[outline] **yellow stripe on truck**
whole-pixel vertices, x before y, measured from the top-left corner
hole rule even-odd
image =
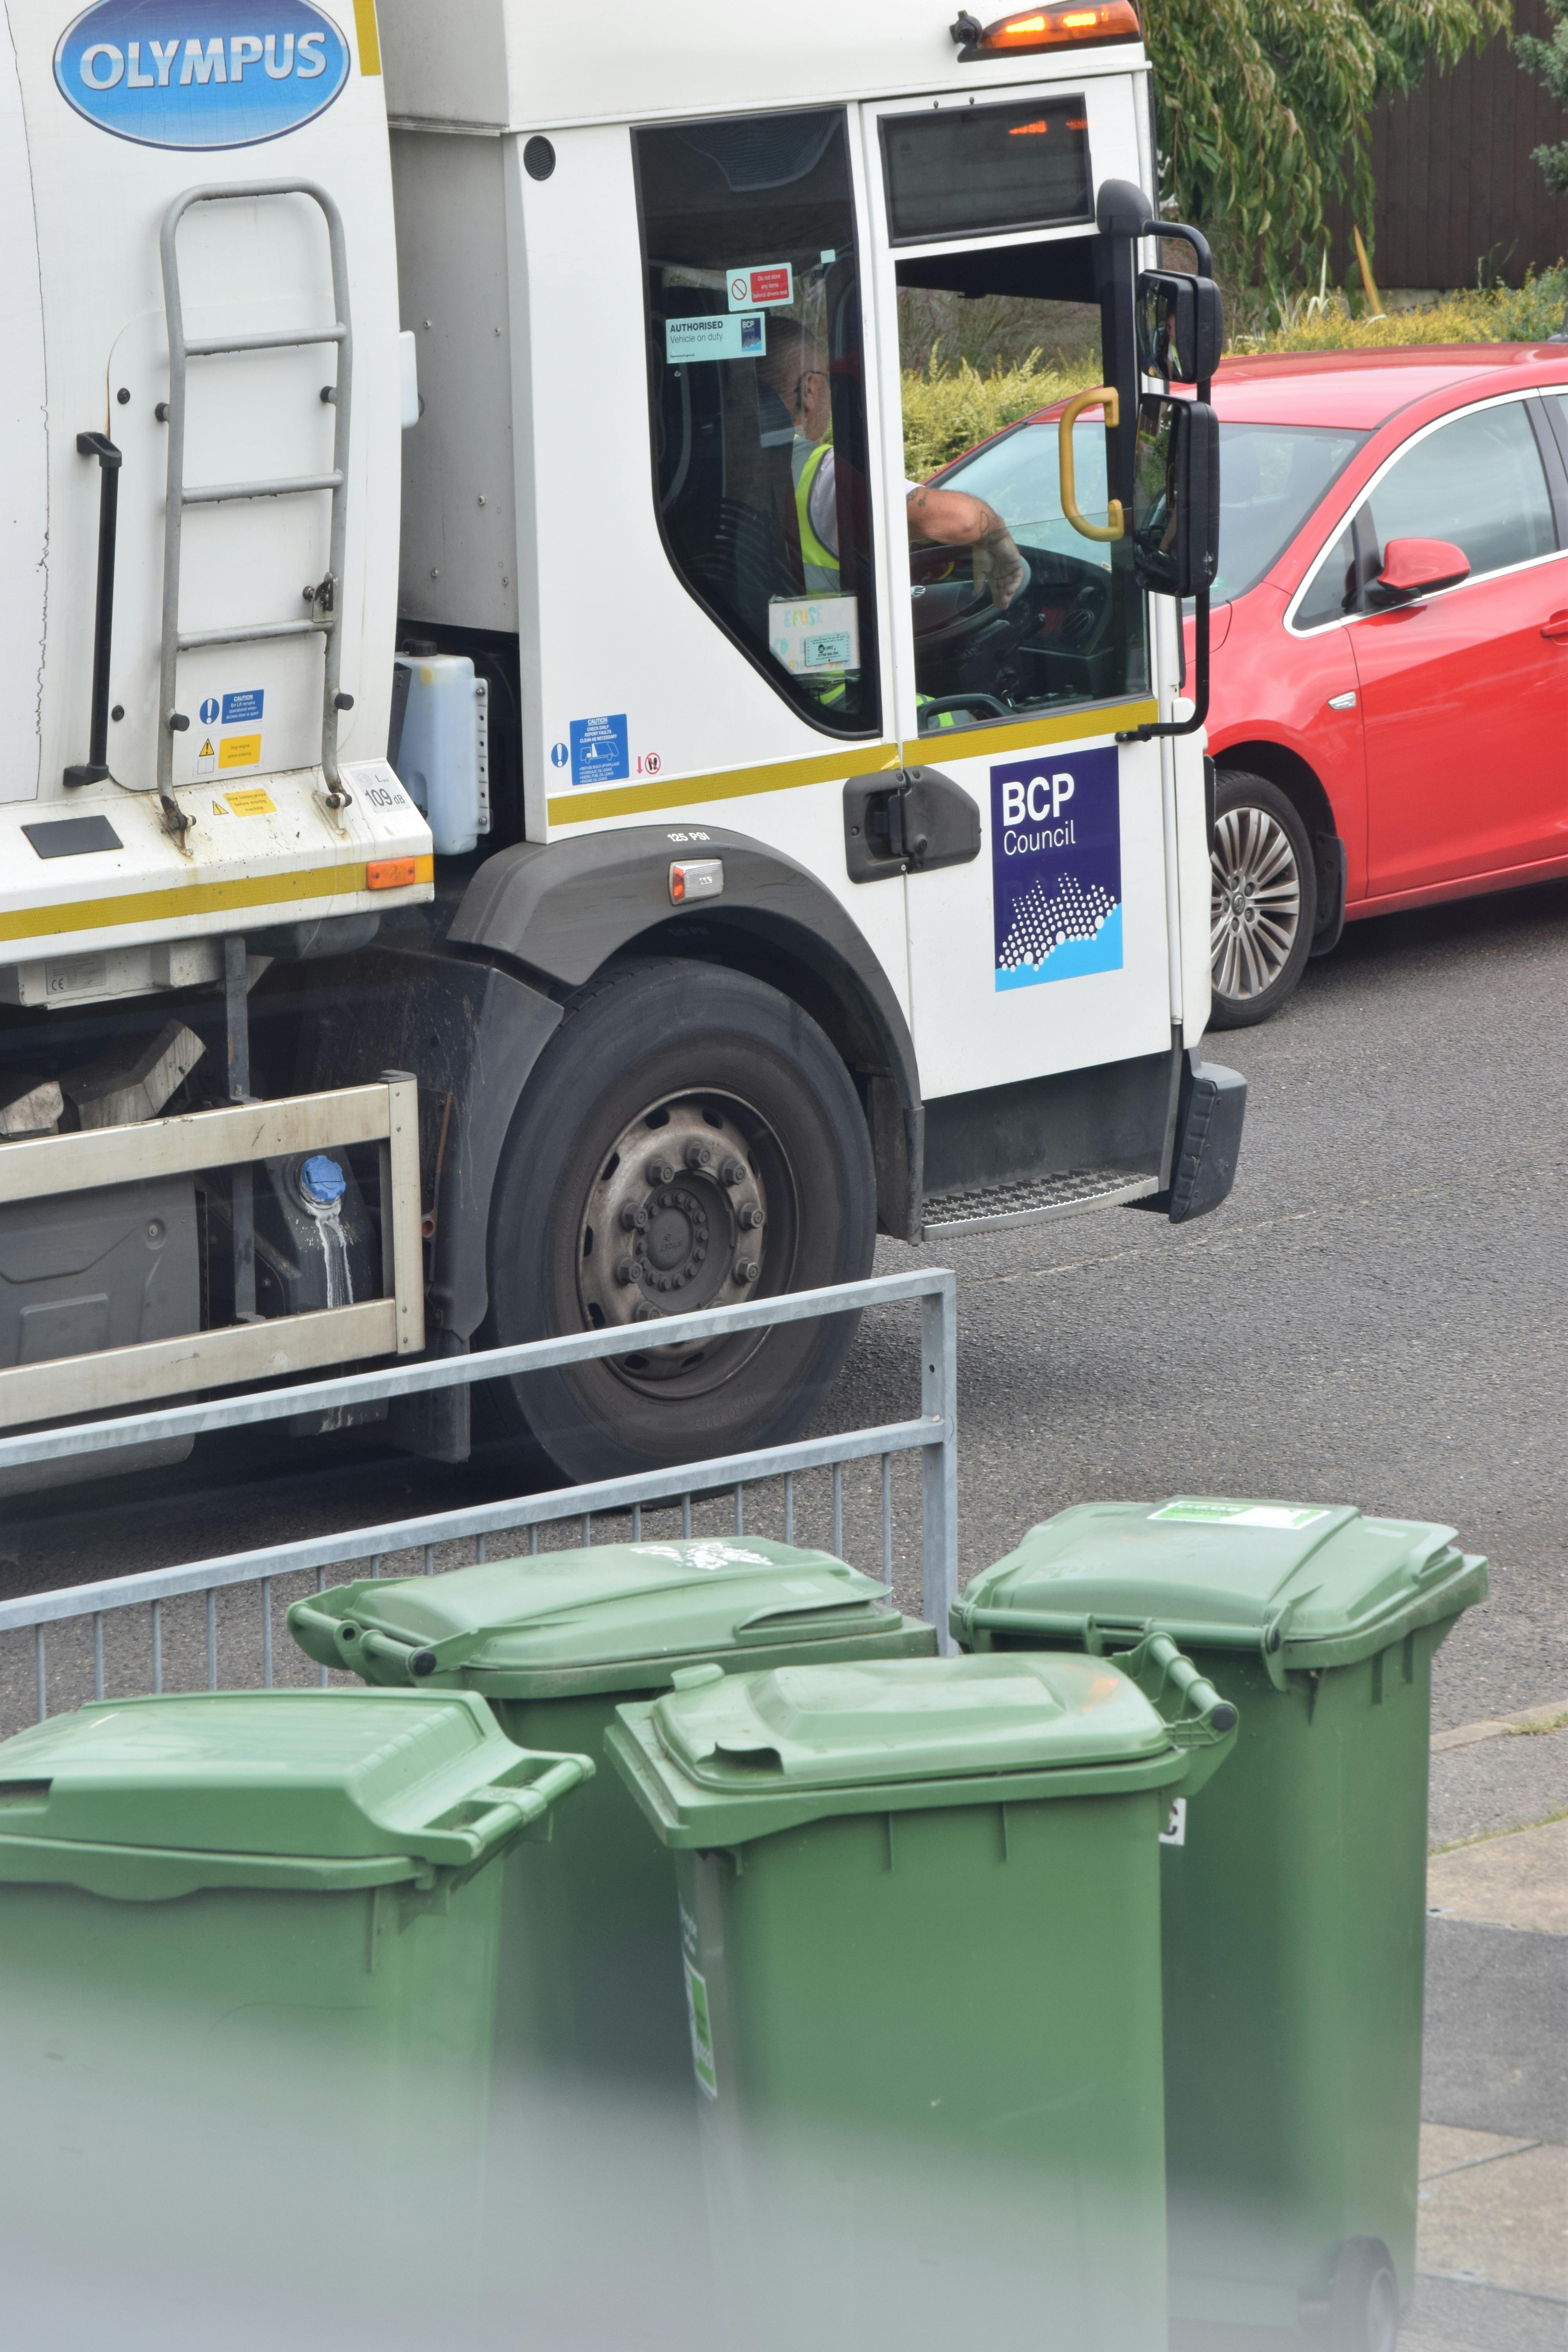
[[[1128,732],[1158,719],[1157,705],[1151,700],[1075,710],[1052,718],[1039,717],[1001,725],[967,727],[956,731],[936,730],[902,745],[902,760],[908,765],[941,763],[942,758],[994,757],[1068,741],[1087,742]]]
[[[899,746],[880,744],[859,750],[847,743],[832,755],[691,776],[666,782],[622,785],[550,797],[548,819],[553,826],[578,824],[622,814],[683,809],[721,800],[842,780],[846,777],[970,757],[994,757],[1068,741],[1094,741],[1155,722],[1159,714],[1152,699],[1037,717],[1003,725],[936,730]]]
[[[897,746],[880,744],[858,750],[848,744],[830,755],[694,776],[649,785],[618,786],[552,797],[547,805],[552,824],[569,824],[624,814],[681,808],[696,803],[789,789],[840,780],[848,775],[894,769],[900,763]]]
[[[192,916],[367,893],[366,863],[359,863],[242,877],[226,881],[193,882],[162,889],[0,912],[0,940],[62,938],[80,931],[169,922]],[[429,854],[414,859],[416,884],[433,881],[434,859]]]
[[[377,78],[382,72],[375,0],[353,0],[362,76]]]

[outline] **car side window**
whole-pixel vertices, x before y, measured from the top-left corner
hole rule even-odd
[[[1568,393],[1559,393],[1547,395],[1545,404],[1551,419],[1554,424],[1557,442],[1565,465],[1568,466]]]
[[[1523,401],[1465,413],[1428,434],[1400,457],[1362,510],[1379,555],[1394,539],[1419,538],[1447,541],[1458,546],[1468,560],[1472,578],[1497,572],[1555,551],[1557,541],[1545,470]]]
[[[1355,559],[1352,530],[1348,525],[1332,545],[1309,585],[1292,624],[1299,630],[1313,628],[1342,618],[1354,607],[1356,586]]]

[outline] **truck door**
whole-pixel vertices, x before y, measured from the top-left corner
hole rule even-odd
[[[896,766],[879,539],[882,438],[870,366],[858,141],[853,110],[833,109],[561,133],[546,181],[518,173],[516,227],[528,274],[528,401],[521,421],[518,470],[527,499],[519,537],[523,630],[522,708],[529,835],[554,840],[623,820],[729,828],[787,853],[845,902],[902,1003],[906,947],[900,889],[862,894],[845,878],[841,793],[847,775]],[[596,289],[595,341],[584,353],[579,331],[584,284]]]
[[[1051,88],[865,110],[889,500],[906,506],[908,532],[889,531],[896,719],[906,775],[919,773],[892,824],[904,838],[912,1029],[928,1099],[1168,1049],[1172,1013],[1164,824],[1159,747],[1116,739],[1155,715],[1147,611],[1109,495],[1106,407],[1092,400],[1068,426],[1072,467],[1063,467],[1059,413],[1069,395],[1114,376],[1102,317],[1106,244],[1094,231],[1094,187],[1103,176],[1141,177],[1131,81],[1104,78],[1079,90]],[[942,469],[924,491],[921,425],[945,386],[955,405],[969,365],[978,375],[1034,362],[1039,410]],[[917,370],[924,372],[903,413],[892,392]],[[891,849],[881,811],[872,810],[879,845]],[[986,433],[979,402],[970,438]],[[892,856],[868,876],[901,870]]]

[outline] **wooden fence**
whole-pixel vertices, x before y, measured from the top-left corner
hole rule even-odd
[[[1568,139],[1568,114],[1520,64],[1505,40],[1498,38],[1447,73],[1431,72],[1414,93],[1379,106],[1373,121],[1373,158],[1376,182],[1374,268],[1380,287],[1450,289],[1475,283],[1479,268],[1511,285],[1521,283],[1529,268],[1549,268],[1568,252],[1568,197],[1552,194],[1531,153],[1534,147]],[[1330,268],[1340,279],[1352,264],[1350,209],[1342,204],[1330,213],[1334,240]],[[1515,28],[1550,38],[1552,26],[1542,0],[1515,0]]]

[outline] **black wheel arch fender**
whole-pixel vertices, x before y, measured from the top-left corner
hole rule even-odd
[[[1337,946],[1345,920],[1347,891],[1347,856],[1331,802],[1318,774],[1302,757],[1289,748],[1267,739],[1246,739],[1228,743],[1212,754],[1220,782],[1236,772],[1260,776],[1281,790],[1299,811],[1313,847],[1317,886],[1317,917],[1310,953],[1318,957]]]
[[[787,855],[739,833],[710,826],[636,825],[547,844],[520,843],[488,859],[473,877],[447,934],[448,951],[518,967],[524,979],[560,998],[584,983],[612,958],[630,950],[697,959],[743,971],[787,994],[824,1029],[854,1078],[867,1117],[876,1172],[879,1228],[900,1239],[919,1238],[924,1121],[914,1048],[905,1017],[879,961],[847,910],[819,878]],[[722,896],[677,907],[670,898],[670,866],[679,860],[710,857],[723,861]]]

